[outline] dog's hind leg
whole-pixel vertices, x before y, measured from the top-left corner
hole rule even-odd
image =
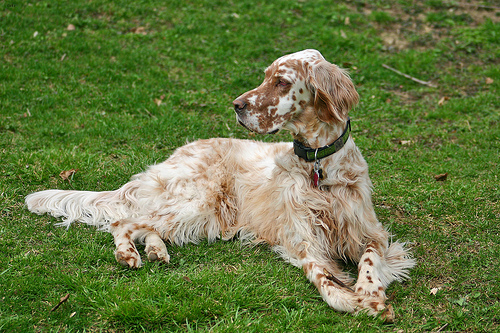
[[[145,236],[144,241],[146,246],[145,251],[148,257],[149,261],[160,261],[168,263],[170,259],[166,246],[164,242],[156,232],[150,232]]]
[[[136,225],[132,223],[127,223],[127,220],[120,220],[122,221],[117,221],[111,224],[110,229],[110,233],[113,235],[116,248],[115,253],[115,257],[118,262],[124,266],[128,266],[132,268],[139,268],[142,264],[141,258],[136,248],[133,236],[134,231],[133,228]]]
[[[111,224],[110,232],[113,236],[116,247],[115,254],[117,261],[123,265],[133,268],[139,268],[142,264],[141,258],[135,244],[137,241],[145,245],[145,251],[148,257],[149,261],[162,261],[168,263],[170,258],[165,244],[155,229],[146,223],[141,223],[141,220],[129,219],[125,219]]]

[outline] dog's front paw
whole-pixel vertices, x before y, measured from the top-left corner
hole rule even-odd
[[[365,276],[361,275],[354,288],[357,296],[358,312],[366,312],[372,315],[380,315],[387,322],[392,322],[394,319],[394,312],[392,306],[385,304],[386,298],[385,290],[379,278],[373,278],[369,275]]]

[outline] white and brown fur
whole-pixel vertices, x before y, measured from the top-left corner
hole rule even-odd
[[[351,137],[340,151],[321,160],[324,176],[315,187],[312,180],[313,163],[304,161],[294,154],[292,143],[270,143],[222,138],[196,141],[179,148],[163,163],[152,166],[116,191],[98,192],[50,190],[28,194],[26,201],[29,210],[38,214],[47,213],[64,219],[61,225],[67,226],[76,221],[96,226],[112,233],[116,246],[115,257],[121,264],[136,268],[142,265],[135,243],[144,244],[148,260],[169,262],[170,258],[165,243],[183,244],[202,240],[230,239],[236,235],[244,240],[267,244],[287,261],[303,269],[308,279],[316,286],[324,300],[336,310],[356,313],[365,311],[373,315],[380,313],[389,321],[393,315],[390,305],[386,307],[385,289],[392,281],[405,279],[414,263],[400,242],[389,242],[390,235],[377,219],[371,200],[371,184],[366,163]],[[304,145],[315,148],[330,144],[340,136],[345,128],[349,110],[358,102],[358,93],[345,71],[330,63],[316,50],[305,50],[278,58],[265,72],[265,79],[260,86],[240,96],[233,102],[238,121],[249,130],[259,133],[272,133],[285,128]],[[358,277],[356,282],[340,268],[339,260],[358,262]]]

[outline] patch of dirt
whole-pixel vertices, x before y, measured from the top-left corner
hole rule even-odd
[[[410,43],[404,38],[403,37],[400,32],[398,28],[396,31],[385,31],[381,33],[381,37],[383,41],[385,46],[389,49],[393,48],[399,50],[407,49]]]
[[[460,19],[464,25],[473,26],[477,26],[482,24],[489,20],[495,23],[500,22],[500,6],[488,5],[484,5],[482,1],[450,3],[443,2],[441,8],[425,7],[421,4],[416,3],[413,7],[403,7],[397,3],[392,3],[390,8],[381,9],[366,3],[360,11],[365,15],[369,16],[376,11],[382,11],[388,14],[394,21],[374,24],[377,30],[381,31],[380,35],[385,46],[390,51],[399,51],[410,47],[416,49],[425,49],[432,46],[438,41],[449,36],[450,31],[450,27],[455,19]],[[409,41],[408,35],[419,36],[418,41]],[[446,22],[435,18],[431,20],[432,15],[439,18],[443,17]]]

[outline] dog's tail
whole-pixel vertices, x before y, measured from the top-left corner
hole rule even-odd
[[[33,193],[27,196],[25,200],[27,206],[30,211],[39,214],[47,213],[55,217],[62,217],[63,221],[57,225],[69,227],[73,222],[81,222],[100,228],[98,229],[109,230],[109,225],[113,222],[128,217],[137,209],[134,204],[135,191],[137,190],[137,186],[136,182],[132,181],[115,191],[96,192],[86,191],[58,190],[47,190]]]

